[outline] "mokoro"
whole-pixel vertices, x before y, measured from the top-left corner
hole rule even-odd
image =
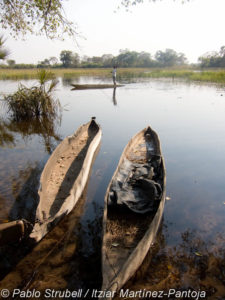
[[[64,278],[71,275],[71,260],[76,266],[76,258],[74,262],[74,256],[79,248],[79,238],[75,232],[79,226],[80,218],[84,210],[84,205],[86,200],[88,187],[88,182],[90,178],[91,170],[90,170],[88,180],[83,192],[74,209],[53,228],[40,242],[36,244],[34,248],[25,256],[23,254],[26,250],[24,252],[24,244],[17,248],[16,254],[19,260],[6,256],[3,251],[8,251],[6,246],[1,252],[1,254],[4,259],[1,263],[0,270],[0,290],[5,289],[9,290],[10,294],[11,295],[15,289],[26,290],[35,288],[36,290],[43,291],[47,288],[52,289],[67,289],[67,282]],[[94,155],[93,164],[101,145],[99,145]],[[15,252],[15,247],[13,244],[13,251],[8,247],[9,251]],[[5,264],[7,268],[3,268]],[[8,274],[7,270],[11,270]]]
[[[111,84],[72,84],[73,89],[71,90],[75,90],[92,89],[101,89],[114,88],[120,87],[124,86],[120,84],[115,85]]]
[[[7,223],[0,225],[0,245],[4,245],[8,242],[20,240],[23,237],[29,235],[29,238],[36,242],[40,241],[64,216],[69,214],[76,204],[82,193],[86,184],[95,153],[100,143],[102,132],[99,126],[93,118],[90,122],[79,127],[75,133],[71,136],[66,137],[56,148],[48,160],[41,175],[40,182],[40,187],[38,191],[39,200],[36,212],[35,222],[31,230],[27,224],[26,220],[20,220]]]
[[[111,299],[135,273],[142,263],[156,237],[163,214],[165,200],[166,174],[164,160],[161,151],[160,142],[157,133],[149,127],[140,132],[132,138],[124,149],[116,170],[108,186],[105,197],[103,223],[102,263],[102,275],[103,277],[102,290],[108,291],[107,299]]]

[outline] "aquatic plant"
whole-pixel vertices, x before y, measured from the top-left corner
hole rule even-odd
[[[60,103],[53,98],[52,93],[58,83],[54,76],[51,72],[44,70],[39,70],[38,75],[39,85],[29,88],[24,85],[20,84],[18,90],[13,94],[8,95],[4,96],[4,100],[8,107],[9,112],[12,118],[18,121],[22,120],[26,120],[34,118],[47,117],[55,117],[60,109]]]

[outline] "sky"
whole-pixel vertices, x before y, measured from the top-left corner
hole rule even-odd
[[[13,59],[18,63],[36,63],[47,58],[54,56],[58,58],[62,50],[70,50],[77,53],[81,56],[100,56],[104,54],[109,54],[118,55],[121,49],[127,49],[140,52],[142,51],[149,52],[153,57],[157,50],[174,49],[175,51],[184,53],[190,63],[195,63],[201,55],[209,51],[219,51],[220,47],[225,45],[225,19],[224,15],[225,9],[225,0],[191,0],[182,4],[182,0],[159,0],[152,2],[147,0],[142,4],[132,7],[130,13],[123,7],[117,8],[121,1],[117,0],[63,0],[64,7],[67,18],[77,24],[80,35],[76,38],[77,44],[70,38],[65,36],[65,41],[53,40],[49,40],[44,36],[40,37],[27,35],[25,42],[20,38],[16,40],[11,37],[8,31],[0,30],[6,39],[6,47],[10,50],[10,55],[8,59]]]

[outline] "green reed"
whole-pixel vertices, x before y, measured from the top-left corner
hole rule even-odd
[[[60,106],[59,102],[55,100],[52,96],[52,92],[58,83],[53,74],[44,70],[38,72],[37,76],[39,80],[39,85],[28,88],[24,85],[21,84],[16,92],[12,94],[4,96],[4,100],[7,106],[12,118],[18,121],[28,119],[44,117],[53,118],[57,115]]]
[[[225,83],[225,71],[221,70],[215,71],[202,71],[182,70],[163,70],[157,69],[159,70],[153,70],[145,73],[143,77],[154,78],[171,78],[173,79],[178,78],[185,79],[191,81],[210,82],[221,83]]]
[[[135,77],[138,78],[172,78],[174,79],[179,78],[191,81],[211,82],[220,83],[225,83],[225,70],[194,70],[190,68],[188,69],[169,69],[129,68],[118,68],[118,79],[129,78]],[[112,75],[110,68],[89,68],[63,69],[59,68],[57,69],[53,68],[55,69],[50,69],[52,74],[56,77],[71,78],[82,76],[93,76],[106,77],[110,78]],[[0,69],[0,80],[13,79],[11,80],[30,79],[34,79],[38,78],[37,69]]]

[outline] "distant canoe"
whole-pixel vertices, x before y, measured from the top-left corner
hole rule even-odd
[[[75,90],[92,89],[100,89],[115,88],[125,86],[120,84],[115,85],[111,84],[72,84],[73,89],[71,90]]]

